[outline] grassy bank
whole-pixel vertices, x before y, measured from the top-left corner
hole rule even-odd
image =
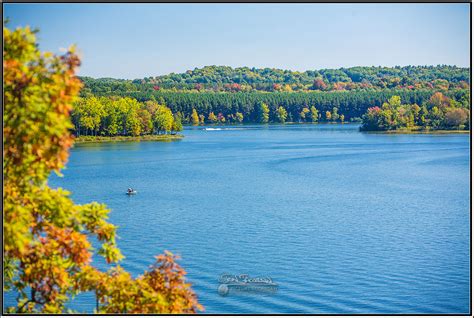
[[[178,134],[174,135],[154,135],[132,136],[110,136],[112,137],[106,136],[80,136],[75,138],[75,144],[88,143],[116,142],[137,141],[159,141],[168,142],[178,140],[180,140],[185,136]]]

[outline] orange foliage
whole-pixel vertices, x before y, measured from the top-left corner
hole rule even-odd
[[[94,252],[88,237],[95,237],[102,245],[98,253],[110,263],[118,262],[122,256],[115,243],[116,227],[106,221],[109,211],[104,204],[94,203],[76,206],[66,190],[49,188],[46,181],[52,170],[58,172],[64,167],[73,141],[70,118],[71,106],[81,87],[80,81],[75,77],[75,70],[80,63],[73,50],[60,57],[47,53],[42,54],[37,48],[35,34],[27,28],[12,31],[4,27],[4,99],[3,160],[4,186],[3,190],[4,272],[4,291],[12,290],[19,294],[17,307],[8,308],[9,312],[26,313],[58,313],[66,311],[65,304],[70,298],[81,291],[95,291],[101,302],[98,311],[106,313],[124,312],[145,313],[177,312],[192,313],[202,309],[184,277],[185,273],[170,254],[159,257],[156,265],[140,279],[134,279],[117,265],[113,271],[102,273],[90,264]],[[127,297],[116,297],[122,294],[123,287]]]

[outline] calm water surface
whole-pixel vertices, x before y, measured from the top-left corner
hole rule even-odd
[[[288,125],[284,126],[244,126],[207,131],[200,127],[185,129],[183,141],[167,143],[159,142],[84,144],[74,147],[64,178],[52,177],[49,184],[71,190],[76,203],[104,202],[111,208],[110,221],[119,226],[119,246],[126,257],[122,265],[135,275],[142,273],[154,260],[153,256],[168,250],[183,256],[181,261],[207,313],[469,313],[469,201],[469,135],[392,135],[359,133],[356,125]],[[271,277],[279,287],[277,293],[220,296],[217,292],[219,276],[224,273]],[[92,311],[95,302],[91,295],[81,295],[72,306],[81,311]],[[136,196],[128,197],[124,193],[129,186],[139,190]],[[103,262],[96,260],[97,266],[104,267]]]

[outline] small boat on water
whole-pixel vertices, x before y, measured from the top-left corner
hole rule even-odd
[[[133,195],[137,194],[137,191],[131,188],[129,188],[126,193],[128,195]]]

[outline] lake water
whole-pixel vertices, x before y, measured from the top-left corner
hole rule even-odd
[[[189,127],[183,132],[185,139],[175,142],[146,142],[85,144],[74,147],[64,178],[52,177],[49,184],[71,190],[76,203],[104,202],[111,208],[110,221],[119,226],[119,246],[126,257],[122,265],[135,275],[142,273],[154,260],[153,256],[168,250],[182,256],[181,262],[207,313],[468,313],[470,294],[470,205],[469,135],[448,134],[444,135],[414,134],[397,135],[360,133],[355,124],[340,125],[285,125],[224,127],[220,130],[205,130],[201,127]],[[271,294],[251,293],[233,294],[223,297],[217,292],[219,276],[223,273],[271,278],[278,286],[278,292]],[[93,310],[95,302],[91,295],[81,295],[74,301],[73,308],[86,311]],[[128,187],[137,188],[138,195],[130,197],[124,194]]]

